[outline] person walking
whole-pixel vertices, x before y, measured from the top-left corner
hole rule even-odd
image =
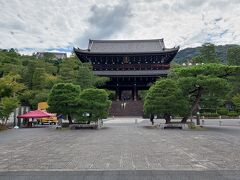
[[[150,121],[152,124],[153,126],[154,124],[154,115],[152,114],[150,114]]]

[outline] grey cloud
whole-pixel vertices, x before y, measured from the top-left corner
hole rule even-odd
[[[27,0],[0,0],[0,48],[10,48],[12,47],[20,49],[27,48],[27,52],[33,51],[41,48],[41,50],[58,47],[63,48],[67,47],[71,49],[72,46],[86,48],[89,38],[96,39],[137,39],[164,38],[167,47],[171,47],[175,45],[181,45],[182,47],[195,46],[210,40],[214,43],[222,44],[229,43],[240,43],[240,26],[238,22],[240,21],[240,0],[90,0],[57,0],[43,0],[39,1]]]
[[[124,27],[125,29],[128,23],[128,19],[133,15],[131,15],[131,11],[130,4],[127,2],[123,2],[125,3],[118,4],[114,6],[110,6],[110,5],[103,6],[93,5],[90,10],[91,11],[91,15],[89,19],[88,20],[89,26],[85,32],[77,41],[78,44],[87,46],[86,45],[87,41],[89,38],[94,39],[108,39],[113,35],[118,32],[120,32]]]
[[[203,5],[203,4],[207,2],[203,0],[186,0],[185,3],[189,6],[195,7],[199,7]]]
[[[223,18],[221,16],[220,18],[216,18],[215,21],[217,22],[222,20]]]
[[[4,29],[15,30],[25,30],[26,28],[25,29],[25,24],[21,22],[17,21],[13,21],[15,22],[0,22],[0,29]]]
[[[172,4],[172,10],[180,12],[189,11],[189,10],[197,8],[201,8],[207,1],[203,0],[184,0],[180,1],[176,1],[176,2]]]
[[[223,9],[227,6],[229,5],[229,1],[227,0],[219,0],[217,1],[209,1],[210,6],[212,6],[216,8],[220,8]]]

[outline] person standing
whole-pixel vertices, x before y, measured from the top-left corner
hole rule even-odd
[[[126,102],[123,103],[123,107],[125,110],[126,106]]]
[[[124,105],[122,101],[121,105],[121,109],[124,109]]]
[[[150,114],[150,121],[152,124],[153,126],[154,124],[154,115],[152,114]]]

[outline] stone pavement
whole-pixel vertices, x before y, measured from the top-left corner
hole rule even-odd
[[[89,180],[239,180],[240,175],[240,171],[183,171],[149,170],[115,170],[111,171],[43,171],[21,172],[17,171],[11,172],[0,172],[0,179],[3,180],[82,180],[80,179]]]
[[[161,130],[157,128],[151,128],[148,120],[139,120],[137,125],[134,119],[121,123],[117,118],[118,123],[111,123],[111,121],[105,121],[105,128],[98,130],[56,130],[51,128],[14,129],[0,132],[0,171],[56,171],[81,171],[90,170],[94,171],[123,170],[193,170],[197,171],[214,170],[240,170],[240,126],[210,126],[202,130]]]

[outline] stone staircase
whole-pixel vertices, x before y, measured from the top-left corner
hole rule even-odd
[[[136,101],[130,100],[132,101],[112,101],[111,108],[110,106],[109,112],[109,116],[116,116],[114,117],[121,116],[143,116],[143,102],[141,101]],[[123,103],[125,103],[125,107],[124,105]]]

